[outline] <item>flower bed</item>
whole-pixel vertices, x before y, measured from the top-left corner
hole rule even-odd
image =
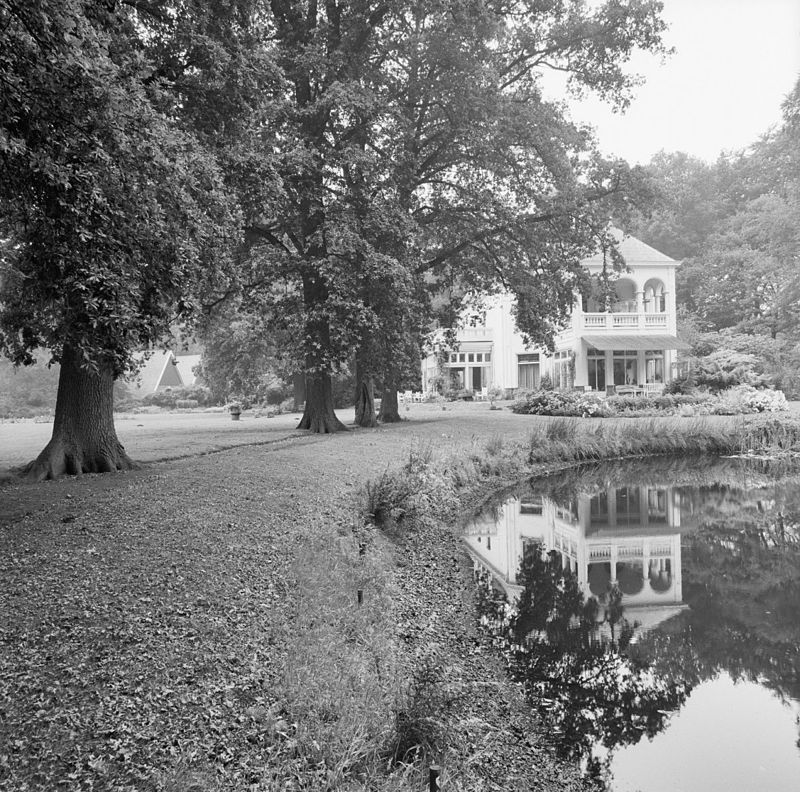
[[[652,397],[616,396],[604,397],[598,394],[586,393],[578,391],[535,391],[525,394],[511,406],[512,411],[519,414],[577,417],[592,417],[674,415],[687,416],[719,414],[728,415],[781,411],[789,409],[783,392],[755,388],[748,385],[740,385],[713,395],[709,393],[687,394],[668,394]]]

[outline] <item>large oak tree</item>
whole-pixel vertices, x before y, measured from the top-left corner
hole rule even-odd
[[[39,0],[23,3],[1,0],[0,100],[0,349],[17,364],[29,364],[42,350],[61,366],[52,439],[26,472],[33,478],[127,469],[134,465],[117,439],[113,421],[113,381],[134,369],[133,351],[159,343],[173,324],[190,316],[207,275],[225,268],[228,240],[239,225],[234,204],[229,202],[215,160],[197,138],[175,121],[167,78],[145,55],[148,23],[163,29],[172,17],[156,4]]]
[[[623,190],[623,167],[605,164],[594,154],[590,134],[565,121],[563,108],[542,98],[536,75],[545,67],[568,71],[574,83],[624,105],[634,81],[623,68],[634,48],[659,49],[663,24],[659,18],[660,3],[641,0],[606,3],[594,10],[577,0],[544,4],[528,1],[508,3],[443,1],[386,3],[366,0],[320,4],[298,0],[273,0],[271,7],[279,62],[288,84],[277,100],[281,122],[277,137],[288,200],[256,226],[272,251],[262,262],[293,288],[287,290],[303,343],[309,387],[302,426],[319,432],[343,428],[332,411],[329,374],[358,348],[359,369],[367,379],[383,368],[387,385],[397,384],[390,353],[401,327],[409,328],[397,350],[420,346],[420,330],[435,318],[424,291],[465,295],[472,291],[510,290],[518,296],[518,323],[532,340],[547,342],[571,305],[580,274],[578,261],[595,246],[609,212],[597,202]],[[370,399],[361,388],[361,415],[371,424]]]

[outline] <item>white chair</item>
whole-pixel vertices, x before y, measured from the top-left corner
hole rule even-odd
[[[663,394],[664,388],[664,383],[646,383],[644,386],[644,395],[649,396],[658,396]]]

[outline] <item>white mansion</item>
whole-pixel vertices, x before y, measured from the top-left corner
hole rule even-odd
[[[577,297],[568,326],[557,335],[555,352],[551,356],[539,349],[526,347],[514,323],[512,312],[513,297],[509,295],[494,298],[487,304],[482,325],[457,329],[457,348],[450,350],[442,372],[436,355],[430,354],[422,363],[422,391],[432,391],[435,377],[448,376],[453,385],[479,393],[494,385],[506,389],[535,389],[544,375],[549,374],[555,387],[576,388],[599,392],[612,391],[634,393],[657,391],[671,378],[676,350],[686,348],[676,335],[675,273],[679,263],[635,238],[615,231],[627,268],[615,282],[616,300],[606,312],[592,299],[584,303]],[[602,272],[603,258],[598,254],[583,261],[583,265],[593,276]]]

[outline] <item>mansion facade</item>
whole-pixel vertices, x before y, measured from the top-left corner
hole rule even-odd
[[[600,306],[595,299],[576,300],[568,326],[556,335],[554,352],[550,354],[541,349],[526,347],[512,316],[513,296],[503,295],[488,301],[482,325],[458,328],[455,347],[447,352],[445,360],[432,353],[422,363],[422,391],[431,391],[444,375],[453,387],[480,393],[495,385],[509,391],[537,389],[546,374],[555,387],[599,392],[638,393],[659,392],[671,378],[677,350],[688,347],[677,339],[675,289],[675,274],[679,263],[635,238],[615,231],[627,268],[614,282],[615,300],[609,306]],[[582,261],[582,265],[593,275],[601,274],[603,266],[602,253]]]

